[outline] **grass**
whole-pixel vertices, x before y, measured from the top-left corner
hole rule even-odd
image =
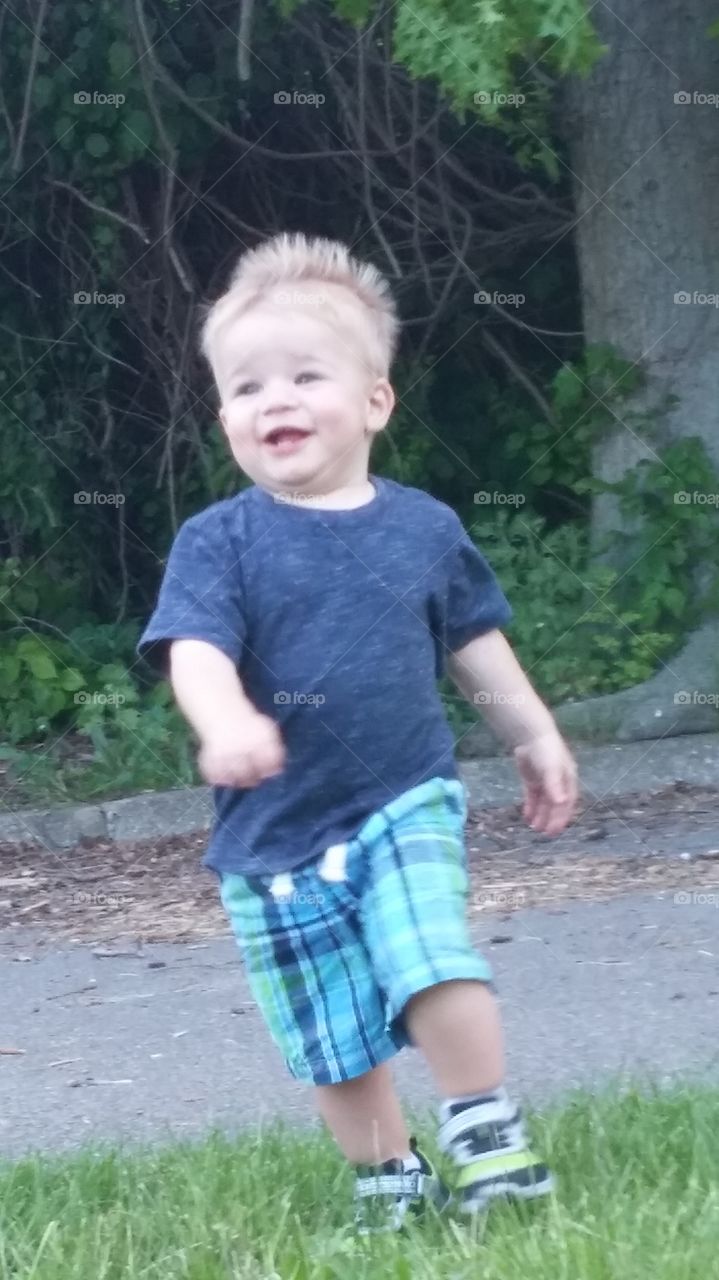
[[[487,1218],[465,1223],[455,1215],[414,1226],[407,1237],[360,1239],[352,1234],[352,1173],[325,1131],[296,1131],[281,1123],[231,1140],[215,1131],[202,1145],[183,1144],[164,1149],[96,1147],[68,1157],[33,1156],[0,1167],[0,1280],[281,1280],[530,1280],[706,1280],[716,1274],[719,1233],[719,1090],[697,1087],[668,1090],[632,1087],[591,1096],[578,1091],[541,1115],[527,1115],[536,1144],[558,1176],[558,1193],[552,1202],[530,1207],[495,1206]],[[435,1154],[427,1115],[412,1124],[420,1139]]]
[[[162,712],[151,719],[147,716],[140,720],[136,729],[117,727],[93,741],[76,733],[55,735],[30,747],[0,742],[0,811],[11,812],[25,808],[42,808],[78,803],[95,804],[148,791],[167,791],[178,788],[204,785],[196,766],[193,747],[186,726]]]

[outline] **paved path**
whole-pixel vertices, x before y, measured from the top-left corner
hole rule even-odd
[[[0,1056],[0,1153],[11,1157],[31,1149],[68,1150],[105,1138],[141,1142],[202,1135],[214,1124],[228,1132],[276,1113],[292,1121],[312,1121],[312,1091],[289,1078],[251,1000],[232,938],[219,938],[206,944],[147,945],[143,958],[95,958],[91,948],[44,946],[39,933],[0,932],[0,1046],[23,1048],[24,1056]],[[611,1073],[650,1073],[662,1081],[678,1076],[709,1079],[719,1086],[719,878],[714,900],[675,901],[674,892],[626,897],[603,903],[576,903],[562,910],[525,910],[509,918],[484,915],[474,935],[494,963],[507,1031],[511,1086],[536,1105],[577,1084],[598,1085]],[[396,1081],[409,1106],[424,1109],[434,1097],[430,1078],[417,1050],[405,1050],[396,1060]],[[510,942],[490,944],[490,937],[509,936]]]

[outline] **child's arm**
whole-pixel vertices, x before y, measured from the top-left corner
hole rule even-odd
[[[179,707],[201,739],[211,736],[230,719],[246,719],[258,713],[244,692],[235,665],[229,657],[214,645],[199,639],[172,640],[169,647],[169,670],[172,687]]]
[[[550,711],[538,696],[501,631],[496,629],[475,638],[460,650],[450,654],[447,661],[447,672],[462,694],[484,714],[494,731],[512,749],[524,784],[525,798],[523,816],[528,824],[551,835],[558,834],[574,817],[578,795],[576,762],[559,731]]]
[[[234,663],[220,649],[206,641],[191,639],[173,640],[170,646],[170,679],[178,706],[199,737],[202,746],[197,760],[201,773],[208,783],[219,786],[252,787],[283,769],[285,753],[277,722],[257,711],[245,694]]]

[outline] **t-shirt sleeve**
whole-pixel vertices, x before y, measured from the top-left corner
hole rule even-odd
[[[213,644],[239,665],[246,631],[243,602],[241,565],[229,539],[219,526],[214,530],[199,525],[196,517],[191,517],[179,530],[171,547],[154,610],[136,646],[136,653],[163,675],[168,675],[169,642],[175,639],[199,639]]]
[[[447,577],[446,608],[444,640],[449,652],[455,652],[478,636],[507,625],[513,619],[513,611],[491,567],[472,541],[459,520],[457,520],[454,543],[445,560]]]

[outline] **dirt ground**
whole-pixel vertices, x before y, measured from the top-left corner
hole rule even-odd
[[[719,789],[676,783],[659,791],[635,793],[584,807],[570,829],[553,839],[536,834],[523,824],[519,805],[470,811],[466,834],[471,886],[469,911],[511,914],[525,907],[556,906],[572,901],[609,899],[629,892],[688,888],[719,893]],[[0,928],[40,927],[49,943],[60,939],[136,951],[144,942],[187,941],[229,933],[229,927],[219,902],[215,875],[199,865],[207,843],[206,833],[141,842],[86,841],[77,849],[61,851],[38,845],[0,845]]]

